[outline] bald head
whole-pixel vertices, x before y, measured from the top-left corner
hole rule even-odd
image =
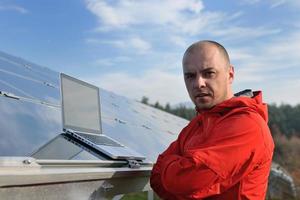
[[[191,54],[196,52],[203,53],[203,54],[209,49],[215,48],[217,49],[219,53],[223,58],[226,63],[226,66],[230,67],[230,59],[226,49],[220,44],[218,42],[207,40],[204,40],[193,43],[191,46],[189,46],[185,52],[183,57],[183,61],[187,54]]]
[[[234,71],[233,67],[230,63],[228,54],[224,47],[218,43],[213,41],[200,41],[193,44],[187,49],[185,53],[182,61],[185,84],[191,99],[199,110],[205,110],[210,109],[216,105],[226,100],[231,98],[233,95],[231,84],[232,84],[234,76]]]

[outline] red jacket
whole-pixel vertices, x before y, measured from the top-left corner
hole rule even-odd
[[[261,92],[255,92],[254,98],[244,97],[234,97],[219,104],[210,110],[197,115],[180,133],[178,139],[171,144],[166,151],[159,155],[156,163],[153,168],[150,181],[152,189],[163,199],[174,200],[178,199],[217,200],[261,200],[265,199],[274,146],[274,144],[267,123],[268,117],[266,104],[262,103],[262,97]]]

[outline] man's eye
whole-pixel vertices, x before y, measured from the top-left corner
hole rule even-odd
[[[204,76],[210,78],[210,77],[214,77],[215,76],[215,72],[213,71],[208,71],[204,73]]]
[[[196,75],[192,74],[186,74],[185,77],[187,79],[191,79]]]

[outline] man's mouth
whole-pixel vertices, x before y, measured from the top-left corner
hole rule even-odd
[[[212,96],[208,93],[199,93],[195,95],[196,98],[200,98],[210,96]]]

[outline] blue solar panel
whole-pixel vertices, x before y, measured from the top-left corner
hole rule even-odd
[[[19,97],[19,100],[0,96],[0,124],[1,128],[0,139],[0,156],[27,156],[63,132],[62,131],[59,84],[59,73],[37,65],[16,57],[0,52],[0,91],[8,92]],[[101,108],[102,128],[104,133],[112,138],[146,156],[148,161],[155,161],[158,154],[166,148],[169,143],[176,139],[179,132],[189,121],[170,114],[108,91],[104,89],[100,89]]]

